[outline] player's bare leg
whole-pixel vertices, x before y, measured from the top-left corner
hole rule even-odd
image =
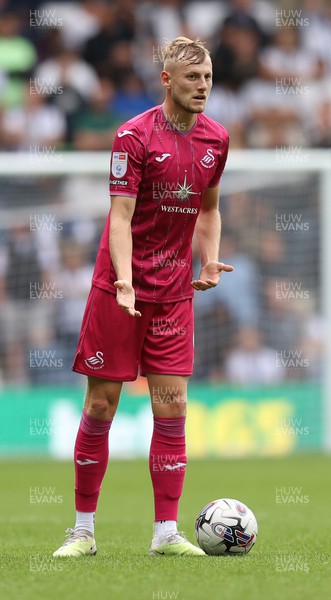
[[[63,545],[52,556],[79,556],[89,554],[96,554],[96,546],[94,536],[94,521],[97,504],[102,482],[108,463],[108,440],[109,430],[118,405],[121,391],[122,383],[88,377],[88,382],[83,413],[76,440],[74,455],[75,467],[76,522],[74,529],[67,529],[68,536]]]
[[[122,387],[122,383],[92,377],[88,377],[86,397],[85,396],[84,408],[90,417],[103,420],[112,419],[116,412],[118,406]]]
[[[154,428],[151,444],[149,465],[154,494],[155,515],[154,534],[150,551],[150,555],[181,555],[196,556],[205,554],[201,549],[194,546],[179,533],[177,528],[178,506],[183,486],[186,467],[185,426],[187,399],[187,387],[188,377],[166,375],[148,374],[147,376],[151,398],[152,408],[154,419]]]

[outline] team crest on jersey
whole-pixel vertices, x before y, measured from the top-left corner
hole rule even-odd
[[[111,168],[113,176],[117,179],[123,177],[127,171],[128,153],[122,152],[113,152],[112,155],[112,164]]]
[[[204,157],[200,160],[200,164],[204,167],[206,168],[210,168],[214,167],[215,163],[215,157],[211,148],[208,148]]]

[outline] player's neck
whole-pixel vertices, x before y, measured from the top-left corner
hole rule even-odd
[[[190,113],[178,106],[173,104],[166,99],[162,105],[162,109],[165,116],[168,122],[176,129],[182,133],[187,133],[194,125],[196,121],[197,117],[197,113]]]

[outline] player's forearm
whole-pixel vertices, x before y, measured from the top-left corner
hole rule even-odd
[[[110,222],[109,245],[111,259],[117,276],[117,280],[126,280],[132,284],[132,238],[131,225],[130,221],[117,218],[113,218]]]
[[[219,255],[221,232],[221,218],[219,210],[215,208],[214,210],[205,211],[201,211],[197,220],[196,227],[196,235],[200,251],[201,265],[205,266],[208,262],[219,261]]]

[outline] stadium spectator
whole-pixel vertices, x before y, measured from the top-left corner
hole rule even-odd
[[[272,45],[263,51],[261,55],[261,62],[260,73],[262,78],[274,82],[278,77],[284,80],[283,84],[289,86],[296,85],[296,79],[298,78],[302,81],[307,81],[321,78],[325,72],[325,67],[322,60],[318,58],[315,54],[306,50],[302,43],[300,28],[293,26],[283,26],[276,29]]]
[[[264,287],[262,291],[264,298],[264,308],[262,317],[260,322],[262,331],[266,344],[275,348],[277,352],[292,352],[297,349],[301,333],[301,319],[294,309],[293,302],[287,300],[286,297],[280,297],[279,290],[279,285],[281,281],[284,286],[285,279],[280,280],[279,276],[270,276],[264,280]]]
[[[309,145],[314,147],[331,148],[331,72],[312,88],[309,95],[305,97],[301,107],[301,111],[303,127],[309,141]]]
[[[227,355],[224,366],[225,378],[230,382],[239,385],[265,384],[269,385],[278,383],[284,379],[285,375],[285,370],[282,366],[277,364],[276,355],[276,350],[263,344],[262,334],[257,327],[246,326],[239,329],[236,338],[236,342],[234,346]]]
[[[260,233],[259,240],[259,246],[260,250],[259,257],[259,264],[261,272],[264,275],[268,274],[269,277],[285,277],[289,275],[288,267],[289,263],[287,254],[287,250],[285,241],[285,237],[280,235],[278,231],[264,231]]]
[[[73,148],[77,150],[89,150],[87,151],[109,150],[112,146],[113,141],[117,128],[121,122],[121,118],[116,113],[112,105],[114,98],[115,91],[112,82],[106,78],[100,81],[100,87],[95,93],[85,108],[77,116],[73,125]]]
[[[287,26],[277,28],[272,45],[264,49],[260,56],[260,62],[259,77],[247,82],[243,94],[248,113],[247,126],[247,145],[254,147],[265,147],[305,145],[308,141],[302,126],[301,109],[301,100],[309,91],[310,82],[321,78],[325,71],[324,66],[318,58],[305,50],[302,44],[298,28]]]
[[[253,5],[254,5],[251,0],[234,0],[229,7],[230,9],[228,14],[224,20],[222,26],[222,36],[227,37],[230,42],[231,32],[234,36],[232,47],[234,48],[236,44],[235,38],[235,34],[237,34],[241,31],[254,33],[259,45],[262,45],[263,35],[262,30],[257,20],[253,15],[251,10]]]
[[[185,0],[159,0],[159,3],[143,0],[137,10],[137,17],[145,35],[149,35],[154,40],[156,45],[160,49],[163,44],[165,39],[172,39],[184,35],[190,35],[186,24],[184,8]]]
[[[135,115],[136,111],[143,112],[147,110],[153,106],[154,102],[146,93],[142,79],[133,71],[128,73],[122,78],[121,82],[116,91],[113,99],[111,103],[111,110],[115,111],[116,117],[120,116],[123,120],[127,120],[131,118]]]
[[[96,34],[100,27],[100,12],[104,4],[103,0],[75,0],[71,1],[61,0],[52,0],[40,3],[36,17],[31,15],[33,24],[35,22],[37,27],[30,27],[33,33],[35,28],[38,28],[38,19],[42,24],[45,20],[45,28],[51,28],[53,24],[59,29],[62,41],[62,45],[75,51],[80,52],[83,46],[89,38]]]
[[[213,87],[206,110],[206,114],[218,122],[224,123],[231,136],[231,146],[233,149],[238,148],[244,148],[247,142],[246,137],[246,129],[245,125],[246,115],[246,109],[245,102],[239,92],[219,83]]]
[[[4,376],[7,384],[17,383],[28,384],[30,380],[29,363],[28,357],[33,348],[40,331],[48,331],[50,327],[50,318],[52,307],[49,302],[37,300],[44,295],[49,274],[43,270],[41,258],[36,237],[27,226],[17,226],[7,232],[6,244],[0,246],[0,302],[1,306],[0,315],[0,322],[5,345],[4,350]]]
[[[82,97],[88,99],[98,87],[98,78],[93,68],[83,60],[77,51],[62,46],[55,51],[53,57],[40,63],[37,67],[34,74],[40,84],[48,88],[51,94],[54,87],[60,88],[68,86],[72,88]]]
[[[241,325],[256,324],[259,320],[260,316],[259,287],[260,283],[259,272],[257,265],[250,257],[239,250],[236,237],[230,231],[224,231],[222,235],[222,259],[229,261],[233,264],[234,268],[232,276],[232,281],[227,283],[226,290],[215,289],[210,291],[208,300],[201,294],[195,295],[195,305],[197,315],[207,312],[220,303],[225,306],[237,323]],[[240,288],[240,295],[236,292]],[[241,300],[245,298],[244,302]]]
[[[313,309],[309,315],[304,315],[304,320],[302,334],[298,347],[301,354],[307,362],[307,368],[300,370],[301,379],[309,379],[317,382],[323,385],[325,370],[329,367],[326,363],[327,331],[327,324],[323,318]]]
[[[65,136],[65,120],[60,110],[55,106],[50,106],[47,102],[47,97],[38,88],[33,85],[26,85],[25,90],[25,100],[23,106],[13,107],[3,111],[1,123],[2,142],[4,147],[11,150],[21,150],[30,151],[31,157],[46,153],[53,150],[61,144]]]
[[[136,33],[135,16],[132,2],[122,2],[109,5],[104,2],[99,12],[100,28],[96,35],[90,38],[86,43],[83,53],[84,58],[96,71],[100,77],[108,77],[112,64],[112,52],[113,46],[119,42],[133,42]],[[133,63],[131,58],[130,65]]]
[[[34,41],[35,45],[38,55],[38,65],[49,59],[51,59],[55,56],[60,53],[63,47],[63,38],[61,28],[51,27],[41,28],[36,36]]]
[[[233,90],[238,91],[246,81],[257,76],[259,63],[259,57],[260,39],[259,32],[251,21],[237,22],[234,20],[226,19],[220,31],[220,41],[214,50],[215,67],[213,74],[214,84],[219,83]]]
[[[214,49],[214,70],[213,74],[214,84],[207,110],[209,115],[216,120],[225,124],[231,134],[232,147],[242,147],[246,144],[244,125],[246,117],[246,108],[240,91],[246,82],[257,76],[260,44],[260,32],[254,20],[249,17],[241,18],[228,17],[223,24],[219,34],[220,41]]]
[[[212,46],[212,42],[213,38],[217,33],[228,10],[228,4],[217,0],[195,0],[191,2],[185,2],[184,9],[184,17],[187,28],[194,37],[198,36]]]
[[[116,87],[120,86],[128,74],[130,74],[134,71],[133,60],[134,53],[133,52],[133,47],[131,43],[123,40],[115,43],[112,47],[110,51],[108,69],[108,78],[110,76]]]
[[[266,44],[275,25],[275,6],[274,2],[270,2],[263,0],[231,0],[227,5],[227,14],[224,22],[243,26],[247,25],[254,28],[258,34],[262,44]]]
[[[317,110],[311,113],[309,121],[310,127],[310,135],[311,145],[321,148],[331,148],[331,97],[326,96],[318,102]]]
[[[2,105],[6,107],[11,107],[19,105],[23,101],[24,93],[24,83],[31,73],[37,61],[37,55],[36,50],[33,44],[22,32],[23,24],[18,12],[16,12],[8,7],[5,11],[0,12],[0,71],[7,75],[6,85],[1,100]]]
[[[260,247],[261,223],[266,224],[274,221],[274,207],[272,203],[266,199],[264,190],[262,190],[261,197],[255,192],[242,191],[229,195],[225,195],[222,200],[222,212],[227,225],[225,233],[229,230],[235,240],[239,251],[254,260],[256,264],[259,264],[261,253]],[[247,178],[244,183],[239,183],[239,189],[243,188],[247,183]],[[239,175],[235,174],[236,182]]]
[[[66,119],[67,128],[66,131],[66,139],[69,143],[72,138],[72,130],[75,117],[82,108],[99,89],[99,80],[93,68],[84,61],[77,52],[69,48],[62,47],[54,57],[44,61],[38,65],[34,74],[37,84],[43,88],[51,97],[53,105],[57,106],[63,113]]]
[[[83,244],[78,242],[73,238],[66,239],[60,244],[61,260],[59,267],[52,278],[55,288],[61,292],[61,300],[54,304],[52,329],[56,334],[56,339],[51,342],[62,362],[62,368],[56,372],[56,383],[69,384],[79,383],[79,377],[71,376],[71,367],[85,306],[86,297],[88,293],[93,270],[93,266],[88,260],[89,247],[85,240]],[[46,380],[47,375],[43,373],[43,383],[51,382]],[[49,374],[54,380],[54,372]]]
[[[3,97],[5,89],[7,85],[7,77],[4,71],[0,70],[0,91],[1,97]]]
[[[202,311],[197,308],[198,303],[195,300],[195,334],[194,341],[196,354],[193,379],[198,380],[207,380],[211,382],[219,382],[224,379],[224,362],[232,344],[237,324],[228,306],[222,302],[212,303]]]
[[[60,267],[54,277],[55,287],[62,291],[63,299],[58,305],[55,314],[55,328],[58,340],[64,343],[65,346],[70,346],[71,357],[77,343],[77,338],[80,330],[82,318],[86,302],[86,297],[89,291],[91,278],[93,271],[93,265],[88,262],[88,246],[77,242],[72,238],[61,243],[60,250],[62,259]]]
[[[300,17],[303,23],[303,27],[301,27],[301,35],[304,48],[309,52],[311,56],[317,56],[326,66],[329,74],[331,71],[331,15],[330,4],[324,0],[303,0],[303,9],[301,12]]]

